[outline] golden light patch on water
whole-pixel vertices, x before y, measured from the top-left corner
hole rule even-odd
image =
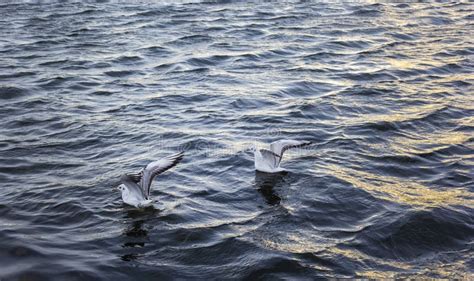
[[[266,238],[262,240],[263,246],[275,250],[297,254],[308,253],[313,253],[316,255],[326,255],[325,252],[330,253],[330,256],[338,255],[363,264],[369,260],[374,261],[382,265],[404,270],[410,270],[412,267],[408,264],[401,262],[383,259],[381,259],[367,255],[359,251],[351,249],[342,249],[336,246],[336,241],[320,236],[310,235],[299,233],[291,233],[293,234],[288,234],[283,238],[278,235],[278,239],[271,238]]]
[[[387,59],[386,62],[387,62],[393,67],[399,69],[411,69],[416,68],[418,67],[418,63],[414,60],[410,60],[392,59]]]
[[[387,279],[391,279],[396,277],[397,273],[392,271],[373,271],[367,270],[369,271],[360,271],[356,272],[357,277],[361,277],[373,280]]]
[[[423,266],[423,270],[417,272],[409,271],[410,268],[403,268],[407,271],[394,271],[390,270],[384,271],[369,270],[365,271],[363,270],[357,271],[356,275],[360,277],[372,279],[385,279],[402,278],[407,275],[418,278],[433,278],[434,275],[440,278],[452,279],[465,280],[472,280],[474,276],[469,273],[469,267],[465,261],[458,261],[444,264],[440,263],[434,263],[428,264]]]
[[[343,256],[351,259],[352,260],[357,261],[361,263],[364,263],[364,261],[371,260],[383,265],[405,270],[408,270],[412,268],[409,264],[403,263],[401,262],[384,259],[380,259],[372,256],[369,256],[359,251],[351,249],[343,249],[335,247],[332,247],[327,250],[331,252],[331,253]]]
[[[388,58],[384,60],[384,61],[390,65],[392,67],[396,69],[402,69],[406,70],[411,69],[415,69],[420,70],[429,68],[434,67],[439,67],[444,65],[445,63],[440,61],[430,60],[423,58],[422,60],[420,59],[396,59]]]
[[[439,262],[433,263],[425,267],[425,269],[419,273],[416,274],[417,277],[429,276],[438,275],[444,278],[464,280],[474,280],[474,274],[469,273],[470,269],[469,264],[465,264],[468,259],[467,256],[465,260],[454,261],[450,263],[443,263]]]
[[[319,252],[335,245],[334,242],[326,238],[319,236],[311,235],[307,235],[300,233],[283,233],[276,239],[269,237],[263,238],[261,242],[267,248],[275,250],[284,252],[288,252],[297,254],[308,253],[314,253]]]
[[[430,114],[439,110],[443,109],[445,106],[441,104],[429,104],[425,105],[407,108],[396,113],[384,114],[368,114],[360,116],[361,117],[347,119],[347,121],[353,125],[357,125],[369,123],[388,122],[402,122],[415,120],[423,118]]]
[[[407,271],[412,269],[412,265],[397,261],[382,259],[367,255],[357,250],[351,249],[342,249],[336,246],[336,242],[323,237],[298,233],[293,233],[292,234],[288,234],[284,237],[278,236],[278,240],[272,237],[263,239],[261,242],[263,246],[273,250],[297,254],[312,253],[316,255],[327,256],[328,252],[330,257],[339,256],[364,264],[368,261],[374,261],[379,264],[382,265],[403,271]],[[387,272],[367,271],[361,271],[360,276],[388,277],[395,275],[395,272],[385,271]],[[322,270],[326,270],[326,268],[321,268]]]
[[[460,119],[458,119],[458,121],[459,125],[463,127],[466,126],[473,126],[474,122],[474,116],[467,116],[465,117],[464,117]]]
[[[396,69],[402,69],[406,70],[411,69],[421,70],[428,69],[434,67],[441,67],[447,64],[447,63],[451,63],[455,64],[460,62],[460,58],[446,58],[442,60],[444,61],[439,60],[435,60],[430,57],[429,58],[425,57],[417,57],[419,58],[405,59],[396,59],[388,58],[384,60],[387,63],[392,67]],[[466,75],[469,76],[469,74]]]
[[[469,141],[471,137],[469,134],[461,132],[444,132],[440,133],[436,132],[431,134],[424,134],[422,138],[413,139],[404,137],[395,137],[392,143],[389,144],[391,150],[392,150],[398,154],[422,154],[431,153],[448,147],[454,145],[458,145],[463,144]],[[459,157],[463,157],[460,154]]]
[[[441,83],[459,81],[467,81],[474,82],[474,73],[454,73],[456,74],[452,74],[445,76],[433,79],[433,82],[437,82]],[[472,95],[466,95],[472,99],[474,99],[474,98]]]
[[[399,178],[373,174],[371,173],[345,168],[334,165],[325,166],[332,175],[353,185],[354,187],[362,189],[368,192],[374,197],[417,208],[432,208],[451,205],[462,205],[474,207],[474,198],[472,193],[463,189],[435,190],[429,188],[413,180],[404,180]]]
[[[280,239],[277,241],[270,239],[264,239],[262,242],[263,246],[277,251],[288,252],[296,254],[313,253],[317,256],[318,255],[326,256],[326,252],[333,256],[338,255],[363,264],[369,261],[374,261],[379,264],[403,271],[407,271],[412,269],[411,265],[402,262],[376,258],[365,254],[356,250],[348,249],[340,249],[333,242],[327,243],[321,243],[321,241],[314,241],[312,242],[310,237],[303,237],[299,235],[292,234],[287,236],[284,240]],[[387,271],[383,272],[371,271],[362,271],[357,274],[363,276],[365,276],[389,278],[396,275],[396,271]],[[324,266],[321,270],[327,270]]]

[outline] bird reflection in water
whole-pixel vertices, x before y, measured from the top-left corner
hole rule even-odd
[[[124,248],[143,248],[148,238],[148,231],[143,226],[144,223],[147,217],[153,217],[159,211],[151,207],[150,208],[135,210],[129,210],[127,213],[126,218],[131,220],[131,224],[127,226],[124,230],[124,242],[122,246]],[[131,261],[137,259],[140,255],[136,252],[130,253],[122,255],[121,259],[125,261]]]
[[[280,203],[281,199],[274,190],[274,187],[283,182],[283,179],[287,172],[275,173],[267,173],[256,171],[255,176],[255,184],[258,190],[263,196],[267,204],[272,205],[277,205]]]

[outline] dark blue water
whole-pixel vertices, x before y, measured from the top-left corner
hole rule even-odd
[[[474,75],[474,6],[468,3],[394,4],[289,2],[225,3],[146,3],[66,3],[6,1],[0,5],[0,280],[96,280],[249,279],[426,277],[447,278],[472,278],[474,231]],[[123,204],[117,189],[121,173],[136,171],[149,162],[182,149],[187,151],[183,162],[159,178],[153,185],[154,208],[138,211]],[[283,163],[289,172],[272,176],[254,172],[251,145],[262,145],[283,138],[309,140],[315,143],[309,149],[289,151]]]

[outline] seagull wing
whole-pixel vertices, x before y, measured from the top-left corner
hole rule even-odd
[[[139,173],[128,174],[124,175],[127,176],[129,180],[133,181],[135,183],[139,183],[141,179],[143,174],[141,173],[143,172],[139,172]]]
[[[153,162],[149,163],[141,172],[141,177],[139,185],[140,185],[146,198],[149,199],[151,183],[156,176],[173,167],[179,163],[182,159],[184,155],[184,152],[179,152],[181,153],[174,154]]]
[[[270,169],[276,169],[278,166],[281,160],[281,157],[273,152],[269,150],[264,149],[260,149],[260,152],[264,160],[264,163],[268,165]]]
[[[303,147],[311,144],[311,142],[309,141],[286,140],[285,140],[280,140],[274,142],[270,144],[270,150],[275,154],[279,156],[280,156],[279,161],[281,161],[284,152],[290,148],[294,148]]]
[[[130,192],[135,193],[135,194],[138,198],[142,198],[145,199],[146,197],[142,189],[138,184],[141,178],[141,173],[138,173],[134,174],[126,174],[122,175],[120,179],[122,184],[123,184],[127,187]]]

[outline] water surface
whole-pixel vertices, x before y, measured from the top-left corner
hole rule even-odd
[[[400,277],[470,278],[473,272],[474,210],[474,175],[473,6],[467,3],[401,4],[287,2],[283,3],[103,3],[15,3],[8,1],[0,4],[0,185],[0,280],[79,280],[254,279]],[[185,160],[154,183],[155,208],[138,211],[123,204],[116,189],[121,173],[137,171],[148,162],[186,148]],[[254,172],[251,145],[262,145],[283,138],[310,140],[315,144],[308,149],[288,152],[283,163],[289,173],[270,175]]]

